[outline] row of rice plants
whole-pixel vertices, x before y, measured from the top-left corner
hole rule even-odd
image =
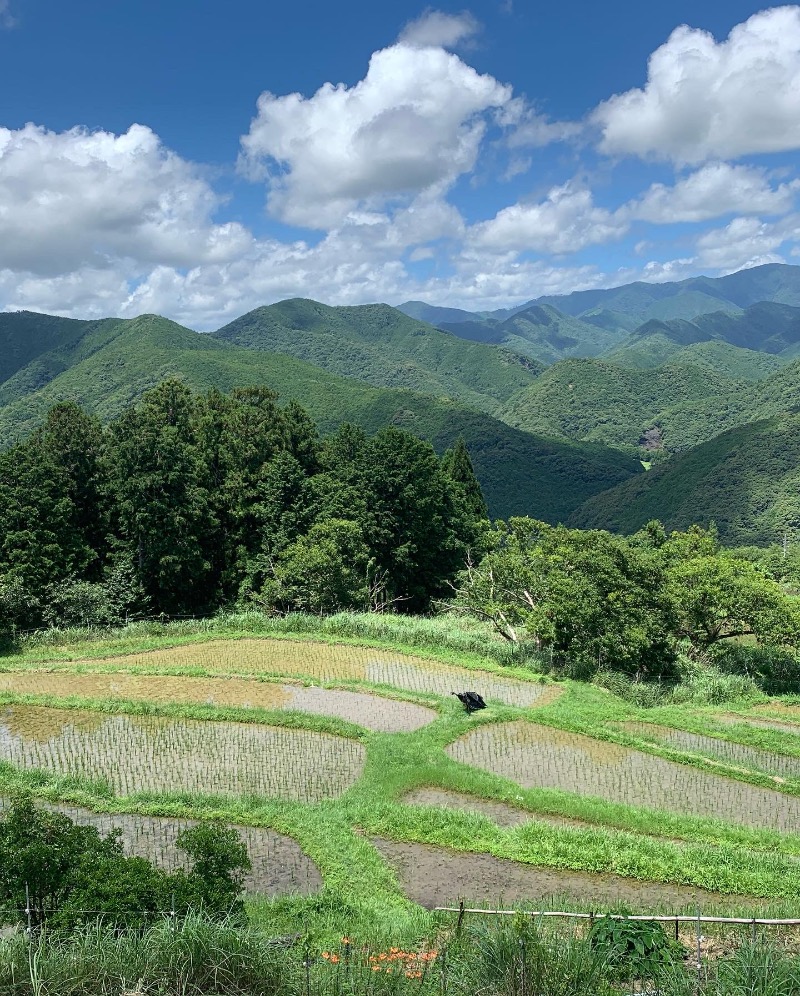
[[[456,667],[379,649],[346,645],[271,639],[243,639],[239,640],[217,640],[113,657],[96,659],[105,665],[130,669],[192,668],[205,673],[252,674],[305,678],[323,682],[360,681],[388,685],[405,691],[445,695],[465,687],[473,688],[487,698],[524,708],[552,696],[557,687],[497,675],[490,672]]]
[[[447,753],[456,760],[497,774],[529,787],[554,788],[629,805],[716,818],[749,826],[794,831],[800,824],[800,799],[671,761],[623,746],[576,733],[521,721],[479,727],[447,747]]]
[[[739,766],[784,778],[800,779],[800,758],[783,755],[720,738],[670,728],[647,722],[630,721],[617,724],[620,728],[633,735],[722,761],[733,766]]]
[[[27,670],[0,674],[0,690],[14,694],[63,697],[78,696],[93,699],[115,699],[172,704],[178,703],[275,710],[293,710],[338,717],[369,729],[385,732],[399,732],[417,729],[436,718],[436,712],[415,704],[365,693],[239,678],[219,678],[131,673],[70,673]]]
[[[0,758],[15,765],[104,781],[118,794],[185,792],[203,795],[256,795],[310,802],[338,797],[358,779],[364,767],[365,749],[361,743],[336,736],[297,729],[274,728],[253,724],[175,719],[161,717],[94,714],[99,718],[96,727],[85,731],[73,720],[72,711],[32,706],[12,706],[0,718]],[[42,720],[59,731],[43,739],[36,734]]]

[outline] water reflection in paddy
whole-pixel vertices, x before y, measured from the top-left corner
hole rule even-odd
[[[581,795],[599,797],[613,802],[692,815],[711,817],[755,827],[792,831],[800,830],[800,798],[794,797],[665,760],[646,753],[586,736],[523,721],[481,726],[447,747],[448,754],[456,760],[507,777],[526,787],[556,788]]]
[[[0,759],[25,768],[39,768],[56,773],[106,781],[120,795],[141,792],[178,792],[233,795],[252,794],[305,801],[336,798],[356,781],[363,769],[366,751],[361,743],[340,737],[303,730],[275,728],[256,724],[188,720],[146,716],[109,715],[82,710],[62,710],[31,706],[0,707]]]
[[[706,735],[702,735],[644,722],[624,722],[616,725],[621,729],[640,737],[715,759],[721,760],[731,765],[742,767],[786,778],[800,778],[800,758],[784,755]]]
[[[338,717],[376,731],[387,732],[413,731],[437,718],[435,711],[415,704],[364,693],[285,684],[238,678],[212,678],[124,673],[66,674],[62,672],[26,672],[0,673],[0,690],[20,694],[53,695],[63,697],[73,696],[97,699],[119,699],[165,703],[203,704],[276,710],[293,710]]]
[[[403,690],[444,695],[467,688],[477,691],[486,698],[521,707],[544,704],[560,692],[560,687],[498,676],[489,672],[448,665],[390,651],[344,645],[273,639],[211,640],[210,641],[143,653],[81,661],[82,666],[92,665],[147,668],[196,667],[205,671],[232,674],[257,674],[306,677],[321,681],[360,680],[386,684]]]

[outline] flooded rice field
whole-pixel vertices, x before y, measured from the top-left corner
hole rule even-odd
[[[646,753],[586,736],[523,721],[480,726],[449,746],[446,752],[454,759],[510,779],[526,787],[554,788],[584,796],[594,796],[613,802],[690,815],[710,817],[754,827],[800,832],[800,798],[794,797],[662,759]]]
[[[293,839],[268,829],[242,826],[234,826],[247,846],[253,869],[245,877],[244,887],[247,893],[273,896],[292,894],[308,895],[320,891],[323,880],[316,865]],[[176,838],[183,829],[197,825],[197,821],[130,814],[102,814],[68,804],[37,802],[39,806],[64,814],[77,824],[96,827],[103,836],[117,830],[121,831],[120,839],[126,855],[141,857],[169,871],[187,866],[184,854],[176,847]],[[8,800],[0,798],[0,811],[7,806]]]
[[[320,681],[359,680],[389,685],[402,690],[447,695],[452,691],[475,690],[486,699],[522,707],[544,704],[561,692],[558,686],[541,684],[502,677],[486,672],[451,666],[386,650],[334,644],[270,639],[245,639],[241,640],[218,640],[135,654],[84,661],[80,663],[149,668],[196,667],[209,672],[223,672],[229,674],[258,674],[310,678]]]
[[[760,729],[773,730],[779,732],[800,736],[800,722],[782,722],[775,720],[731,713],[717,714],[714,718],[717,722],[728,724],[739,724]]]
[[[122,673],[68,674],[62,672],[33,672],[0,673],[0,690],[20,694],[52,695],[165,703],[199,704],[298,711],[337,717],[379,732],[406,732],[418,729],[436,718],[436,711],[418,705],[364,693],[274,683],[242,678],[209,678]]]
[[[731,742],[723,739],[702,735],[644,722],[624,722],[613,725],[618,728],[639,737],[722,761],[728,764],[790,779],[800,778],[800,758],[775,753],[770,751]]]
[[[484,799],[450,790],[431,787],[427,787],[414,790],[404,795],[400,801],[407,805],[434,806],[458,810],[485,816],[502,827],[511,827],[533,822],[544,823],[555,826],[587,826],[583,822],[575,820],[531,812],[501,801]]]
[[[176,719],[148,716],[110,715],[83,710],[61,710],[35,706],[0,706],[0,759],[25,768],[38,768],[59,774],[105,781],[118,794],[126,795],[141,792],[237,795],[248,794],[311,802],[338,797],[356,782],[363,769],[366,754],[363,744],[345,738],[303,730],[276,728],[254,724]]]
[[[425,907],[451,906],[463,899],[466,906],[487,906],[491,908],[546,908],[554,901],[565,904],[568,909],[578,904],[599,910],[624,904],[632,909],[647,912],[666,910],[673,913],[687,906],[693,911],[700,905],[732,906],[745,903],[752,905],[754,900],[744,897],[725,896],[686,886],[641,881],[613,875],[534,866],[485,854],[457,852],[429,845],[372,838],[372,843],[393,868],[407,897]]]

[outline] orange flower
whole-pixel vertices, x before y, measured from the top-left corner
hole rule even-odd
[[[326,951],[322,952],[321,957],[326,960],[327,960],[331,957],[330,956],[329,952]]]
[[[373,965],[372,967],[372,971],[374,972],[378,972],[382,970],[381,969],[379,965]]]
[[[349,937],[344,936],[346,937],[342,937],[341,941],[343,945],[348,945],[351,943]]]
[[[332,954],[331,956],[330,954],[330,961],[335,964],[339,962],[340,961],[340,957],[336,954]]]

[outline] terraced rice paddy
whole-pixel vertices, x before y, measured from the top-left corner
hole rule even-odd
[[[146,716],[109,715],[81,710],[60,710],[34,706],[13,706],[0,709],[0,759],[24,767],[104,781],[118,794],[181,792],[203,795],[234,795],[249,794],[310,802],[336,798],[354,784],[364,768],[365,750],[361,743],[343,738],[304,730],[274,728],[253,724],[175,719]]]
[[[645,722],[626,722],[615,725],[620,729],[639,737],[722,761],[728,764],[766,773],[775,776],[792,779],[800,778],[800,758],[791,757],[709,736],[697,734]]]
[[[509,827],[535,822],[558,826],[577,826],[584,825],[580,821],[534,813],[497,800],[482,799],[450,790],[428,787],[414,790],[406,794],[401,801],[406,805],[436,806],[485,816],[500,826]]]
[[[683,908],[734,905],[748,902],[747,897],[724,896],[684,886],[634,880],[610,874],[599,874],[533,866],[484,854],[458,852],[430,845],[373,838],[372,843],[395,870],[404,893],[415,902],[427,907],[457,904],[462,898],[467,906],[547,908],[548,904],[563,902],[568,909],[577,905],[600,908],[626,904],[634,909],[651,911],[664,909],[675,912]]]
[[[338,717],[376,731],[385,732],[415,731],[436,718],[436,711],[415,704],[362,693],[236,678],[204,678],[185,676],[144,675],[128,673],[112,674],[65,674],[61,672],[13,672],[0,675],[0,691],[25,694],[168,703],[201,704],[277,710],[292,710]]]
[[[526,787],[554,788],[584,796],[593,796],[614,802],[657,810],[716,818],[753,827],[795,831],[800,827],[800,798],[794,797],[668,761],[643,752],[578,734],[521,721],[479,727],[450,745],[446,752],[456,760],[508,778]]]
[[[740,724],[761,729],[766,729],[789,734],[800,736],[800,724],[796,723],[789,723],[735,714],[723,714],[715,716],[716,721],[728,724]]]
[[[445,665],[389,651],[343,645],[271,639],[245,639],[241,640],[218,640],[143,653],[81,661],[81,665],[94,664],[119,668],[143,668],[155,671],[171,668],[197,668],[209,673],[220,672],[232,675],[256,674],[305,678],[326,682],[353,680],[383,684],[408,691],[444,695],[467,688],[477,691],[486,699],[521,707],[544,704],[560,692],[558,686],[532,683],[494,675],[488,672]]]
[[[318,892],[322,886],[322,878],[317,867],[293,839],[268,829],[243,826],[235,826],[247,847],[253,868],[245,878],[244,886],[247,893],[273,896],[292,894],[308,895]],[[94,826],[103,836],[120,829],[120,839],[126,854],[141,857],[169,871],[186,866],[183,853],[176,847],[177,836],[183,829],[197,825],[197,821],[145,816],[133,814],[103,814],[67,804],[53,804],[41,803],[42,807],[64,814],[79,825]],[[0,799],[0,810],[4,809],[8,800]]]

